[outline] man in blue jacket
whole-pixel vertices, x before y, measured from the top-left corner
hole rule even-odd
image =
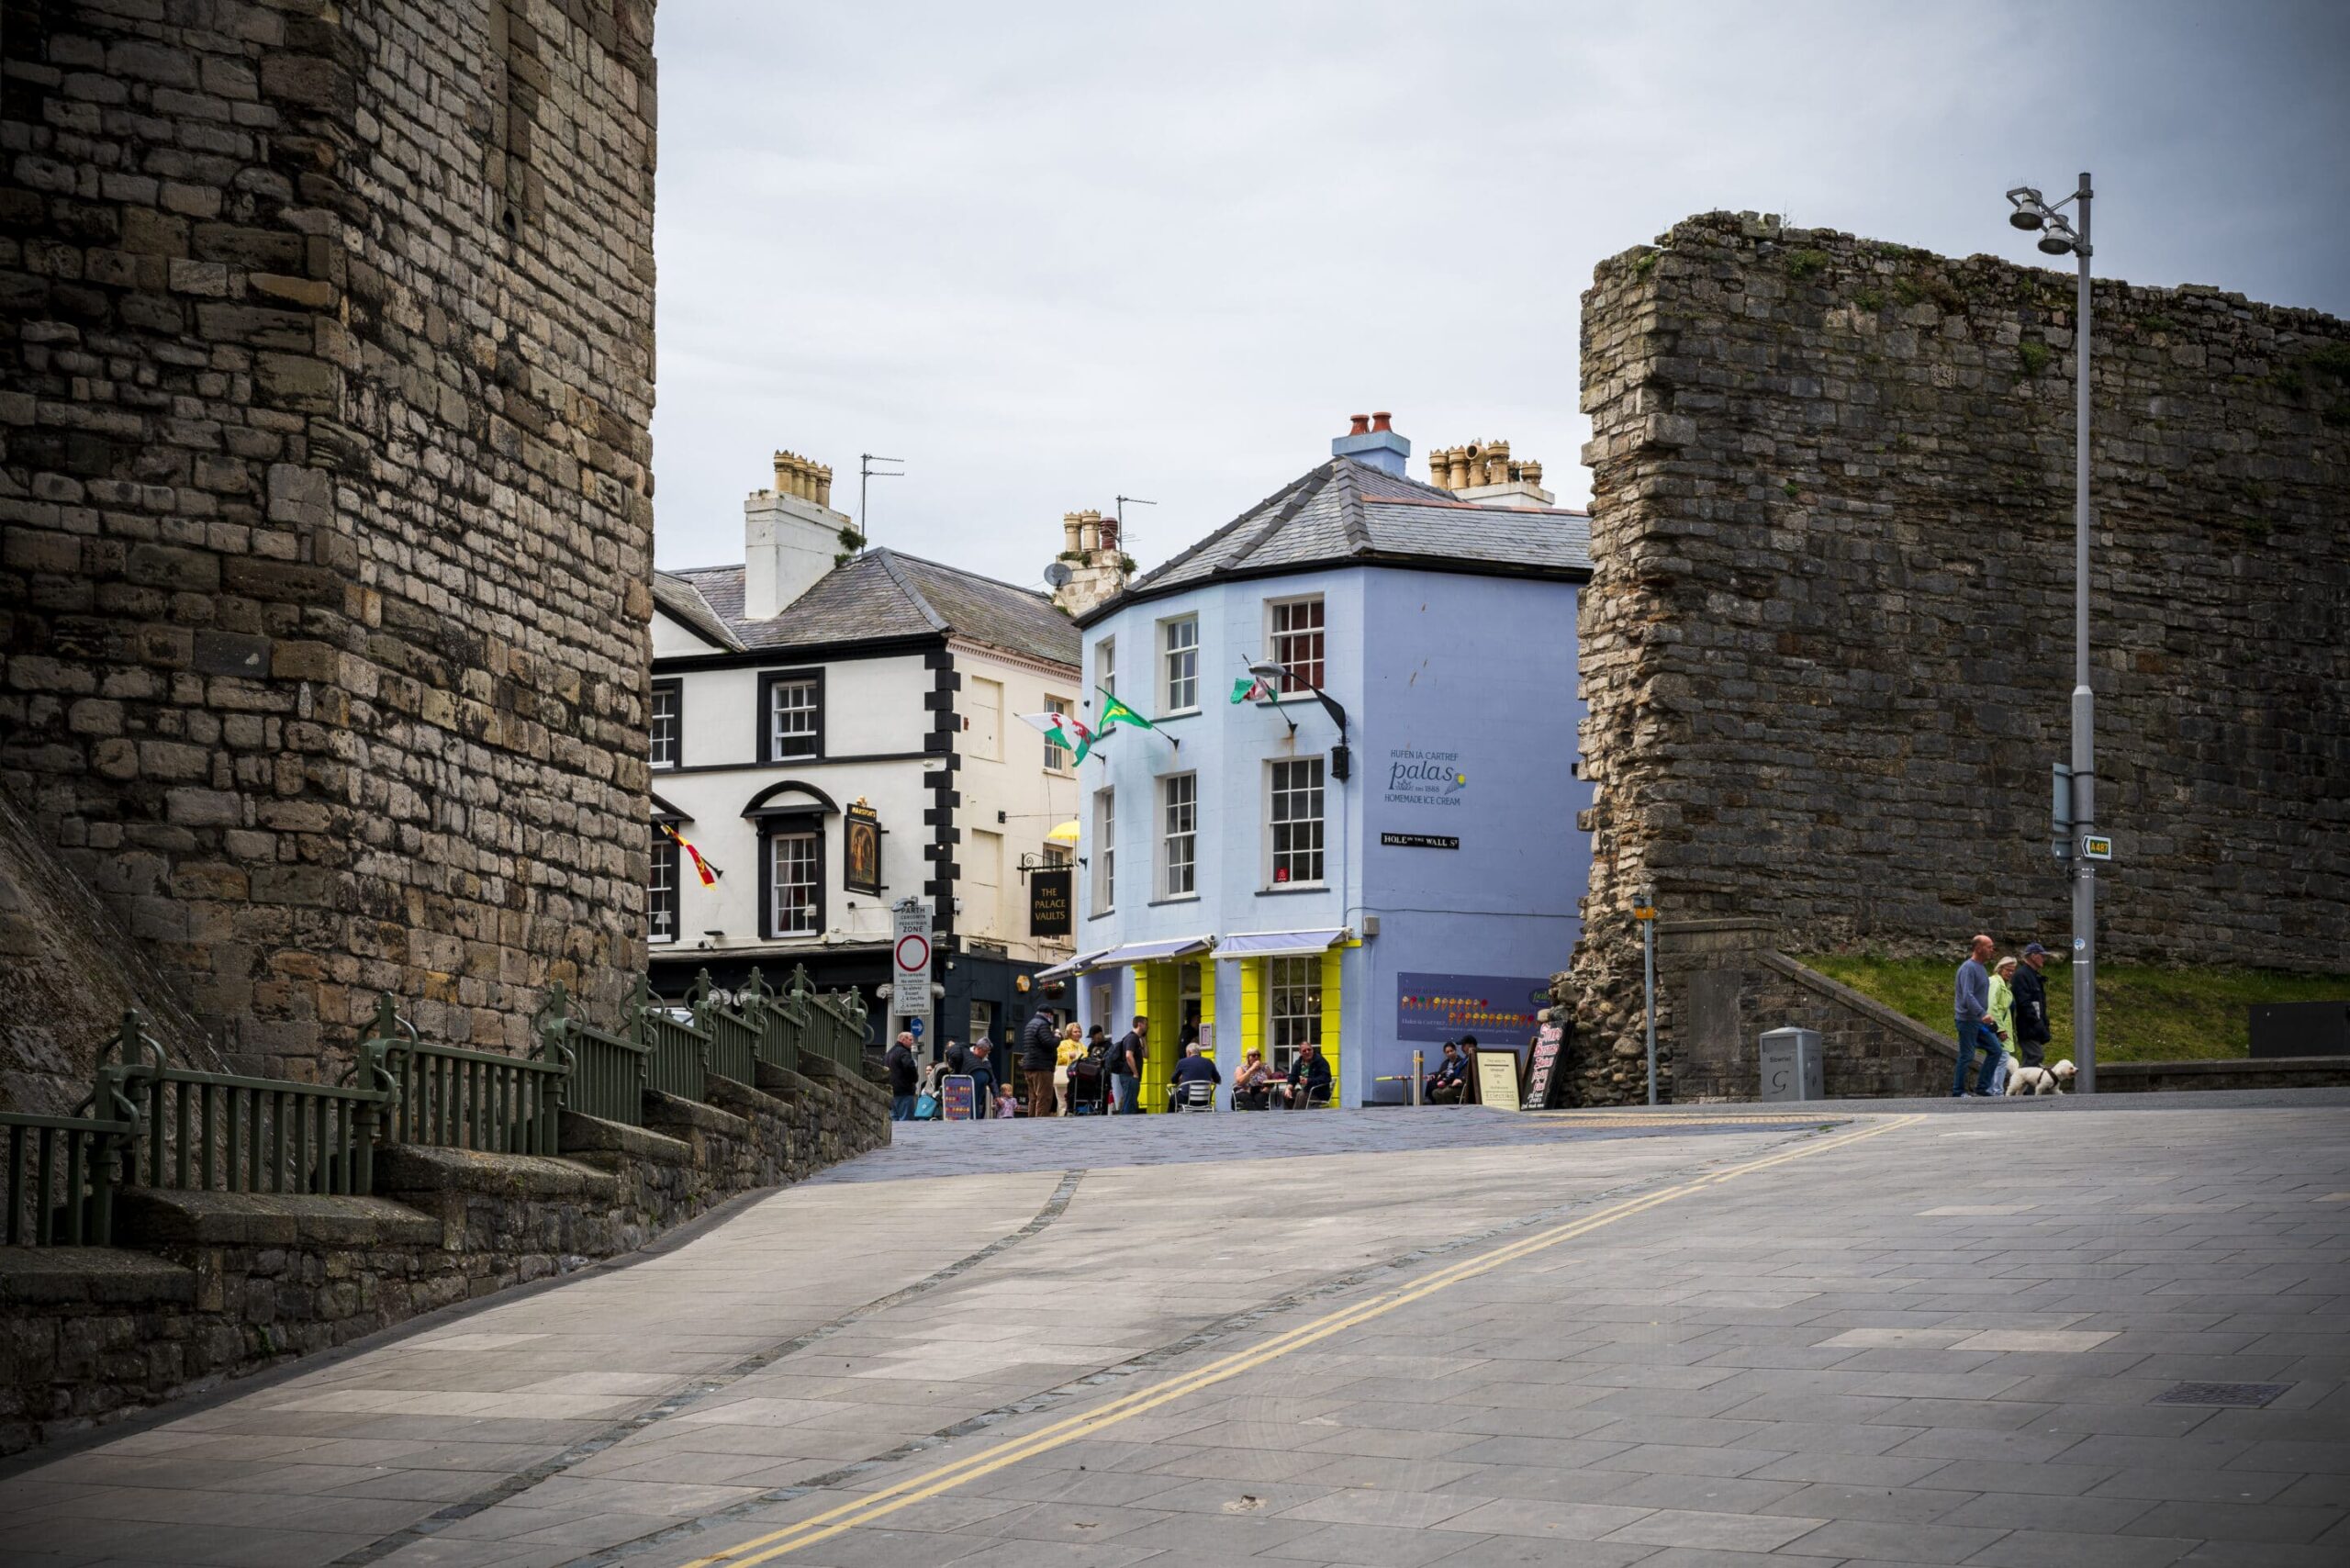
[[[1954,990],[1954,1013],[1958,1047],[1952,1097],[1966,1096],[1970,1061],[1978,1047],[1984,1052],[1983,1063],[1973,1093],[1975,1097],[1987,1097],[2003,1050],[1990,1009],[1989,976],[1986,962],[1995,947],[1991,936],[1978,934],[1971,943],[1969,956],[1957,969]]]

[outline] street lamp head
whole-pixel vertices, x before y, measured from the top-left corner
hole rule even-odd
[[[2072,253],[2075,248],[2075,241],[2067,234],[2052,230],[2044,233],[2037,242],[2037,249],[2043,253],[2053,256],[2063,256]]]
[[[1287,674],[1282,666],[1268,661],[1258,661],[1248,666],[1248,673],[1256,678],[1271,682],[1278,682]]]
[[[2041,230],[2044,225],[2044,217],[2037,207],[2020,205],[2011,212],[2009,220],[2012,227],[2026,231]]]

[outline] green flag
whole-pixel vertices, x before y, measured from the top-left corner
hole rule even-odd
[[[1229,701],[1235,705],[1246,702],[1262,700],[1272,694],[1264,683],[1254,676],[1236,679]]]
[[[1156,730],[1153,722],[1104,689],[1097,688],[1104,701],[1098,718],[1099,729],[1105,734],[1112,726],[1123,723],[1147,730]]]

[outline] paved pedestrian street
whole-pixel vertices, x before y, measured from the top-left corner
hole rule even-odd
[[[10,1564],[652,1568],[1095,1568],[1351,1564],[1359,1568],[1966,1563],[2003,1568],[2341,1568],[2350,1544],[2350,1115],[2339,1092],[1515,1116],[1473,1109],[909,1126],[891,1148],[725,1215],[657,1254],[473,1309],[14,1464],[0,1480],[0,1559]]]

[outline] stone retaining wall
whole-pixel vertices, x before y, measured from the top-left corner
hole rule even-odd
[[[741,1193],[789,1182],[889,1141],[888,1098],[878,1088],[818,1063],[818,1075],[772,1074],[767,1090],[712,1081],[722,1109],[648,1093],[645,1129],[565,1116],[564,1158],[494,1155],[410,1146],[380,1150],[373,1198],[282,1196],[133,1190],[118,1200],[118,1249],[0,1249],[0,1455],[66,1431],[361,1338],[424,1313],[637,1250],[667,1229]]]
[[[1583,769],[1594,783],[1592,875],[1575,972],[1578,1030],[1602,1058],[1583,1087],[1595,1098],[1623,1092],[1622,1063],[1639,1053],[1639,947],[1629,911],[1644,883],[1671,920],[1758,920],[1805,946],[1951,952],[1979,930],[2011,946],[2067,935],[2069,883],[2048,852],[2049,764],[2065,757],[2072,650],[2074,285],[2070,274],[1981,256],[1961,259],[1717,212],[1602,263],[1583,301],[1583,401],[1593,420],[1592,580],[1580,603]],[[2118,846],[2099,902],[2108,958],[2340,970],[2350,955],[2350,325],[2203,287],[2156,288],[2104,281],[2096,288],[2094,643],[2101,825]]]

